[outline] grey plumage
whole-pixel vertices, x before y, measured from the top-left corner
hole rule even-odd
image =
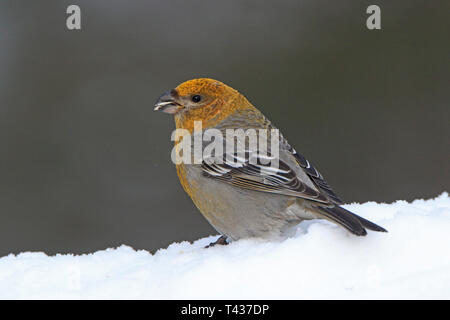
[[[295,226],[302,221],[317,218],[327,219],[342,226],[354,234],[359,236],[366,235],[366,228],[375,231],[387,231],[381,227],[339,206],[342,202],[315,167],[304,157],[291,147],[285,138],[280,133],[279,148],[279,165],[278,170],[264,170],[265,165],[260,163],[252,164],[247,160],[252,156],[252,151],[246,150],[246,161],[231,164],[227,159],[232,159],[236,161],[237,154],[223,155],[223,163],[210,163],[204,162],[200,165],[186,165],[186,169],[188,180],[199,181],[206,193],[201,198],[207,198],[208,205],[196,204],[211,224],[221,233],[234,240],[251,237],[274,238],[285,237],[291,234]],[[276,129],[259,111],[249,110],[245,112],[239,112],[218,124],[216,128],[225,134],[226,129],[239,129],[246,121],[247,117],[255,118],[260,117],[253,128],[258,129]]]

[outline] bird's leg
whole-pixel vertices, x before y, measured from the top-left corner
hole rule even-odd
[[[228,245],[227,238],[227,237],[222,235],[222,236],[217,239],[216,241],[211,243],[204,248],[208,248],[216,245]]]

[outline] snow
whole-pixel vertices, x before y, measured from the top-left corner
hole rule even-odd
[[[201,239],[193,243],[185,242],[173,244],[152,254],[143,250],[137,251],[127,246],[104,250],[84,255],[61,255],[51,256],[38,252],[27,252],[0,258],[0,299],[7,299],[123,299],[355,299],[450,299],[450,200],[447,192],[434,199],[428,200],[416,200],[411,203],[400,201],[390,204],[380,204],[372,202],[344,206],[388,229],[389,233],[369,232],[366,237],[357,237],[323,219],[300,223],[296,236],[280,242],[267,242],[257,239],[241,240],[227,245],[203,249],[218,236]]]

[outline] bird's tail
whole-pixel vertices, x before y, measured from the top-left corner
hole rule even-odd
[[[354,234],[360,236],[365,236],[367,233],[366,228],[373,231],[383,232],[387,232],[387,230],[357,215],[337,205],[331,208],[325,207],[317,207],[319,214],[325,218],[342,226]]]

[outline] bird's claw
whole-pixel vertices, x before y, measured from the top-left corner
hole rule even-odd
[[[222,236],[220,237],[216,240],[217,241],[211,243],[204,248],[207,248],[212,247],[216,245],[228,245],[227,238],[226,236]]]

